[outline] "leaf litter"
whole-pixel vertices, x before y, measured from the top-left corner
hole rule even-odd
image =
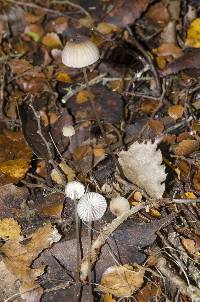
[[[200,130],[199,115],[199,27],[199,1],[152,1],[148,0],[80,1],[24,2],[7,0],[0,3],[0,226],[1,245],[0,300],[48,302],[81,301],[125,301],[129,298],[147,302],[149,298],[166,301],[200,301],[199,277],[199,228],[200,169],[199,134]],[[76,211],[76,202],[65,196],[65,184],[79,180],[85,187],[87,192],[97,192],[106,198],[107,210],[104,216],[90,225],[79,221]],[[100,60],[87,68],[87,81],[81,70],[62,65],[61,54],[66,42],[76,39],[88,38],[100,49]],[[120,195],[127,200],[130,206],[116,218],[110,211],[110,201]],[[63,135],[67,127],[74,130],[72,136]]]

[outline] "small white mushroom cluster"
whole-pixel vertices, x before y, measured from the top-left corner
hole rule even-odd
[[[103,216],[107,208],[107,203],[105,198],[100,194],[93,192],[91,192],[85,193],[85,188],[83,184],[77,181],[72,181],[67,184],[65,188],[65,195],[70,198],[74,200],[79,200],[77,206],[77,213],[80,219],[86,222],[88,222],[98,220]]]

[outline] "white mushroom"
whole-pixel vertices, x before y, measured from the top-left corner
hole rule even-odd
[[[99,51],[96,45],[91,41],[87,38],[83,37],[80,37],[75,40],[67,42],[62,52],[62,60],[63,64],[69,67],[74,68],[83,68],[95,63],[99,58],[100,56]]]
[[[103,216],[105,212],[107,207],[107,203],[105,198],[101,195],[97,193],[91,192],[84,194],[79,201],[79,202],[77,206],[77,212],[80,218],[81,219],[86,222],[88,222],[98,220]]]
[[[77,181],[72,181],[68,183],[67,184],[65,188],[65,195],[73,200],[75,200],[79,199],[83,196],[85,192],[85,188],[83,184]]]
[[[73,126],[72,125],[66,126],[68,125],[65,125],[62,130],[62,132],[63,136],[68,137],[70,137],[74,135],[75,134],[75,130]]]
[[[130,205],[127,199],[121,196],[117,196],[117,197],[112,199],[110,203],[110,210],[115,216],[119,216],[122,215],[122,214],[130,209]]]

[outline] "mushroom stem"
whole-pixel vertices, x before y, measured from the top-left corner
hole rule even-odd
[[[88,260],[88,278],[89,292],[89,296],[90,302],[93,302],[92,284],[92,280],[91,263],[91,259],[89,255]],[[90,252],[92,244],[92,225],[91,216],[88,223],[88,237],[89,239],[88,250],[90,256]]]
[[[75,198],[74,202],[75,206],[75,215],[76,231],[76,238],[77,244],[76,261],[77,266],[76,273],[76,281],[79,282],[79,277],[80,261],[80,242],[79,225],[79,217],[77,213],[77,201]]]
[[[98,125],[102,134],[104,140],[109,150],[110,154],[111,155],[114,162],[119,171],[120,174],[122,178],[125,178],[125,176],[120,164],[119,163],[111,147],[110,146],[109,142],[106,135],[105,131],[98,114],[96,108],[94,100],[90,97],[91,93],[91,91],[89,85],[86,68],[83,68],[84,79],[85,81],[87,90],[89,95],[89,99],[91,106],[92,110]]]

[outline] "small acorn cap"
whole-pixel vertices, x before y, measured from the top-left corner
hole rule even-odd
[[[74,135],[75,134],[75,130],[73,126],[72,125],[66,126],[68,125],[65,125],[62,130],[62,132],[63,136],[68,137],[70,137]]]
[[[99,51],[96,45],[92,41],[87,38],[82,37],[80,38],[75,39],[77,40],[69,41],[67,42],[63,50],[61,55],[63,64],[69,67],[74,68],[83,68],[95,63],[99,58],[100,56]]]
[[[107,208],[107,204],[106,200],[101,194],[93,192],[89,192],[89,193],[84,194],[79,201],[77,207],[77,212],[81,220],[85,221],[86,222],[98,220],[103,216]]]
[[[119,216],[126,212],[126,211],[130,210],[130,205],[127,199],[121,196],[116,196],[118,197],[113,198],[110,203],[110,210],[115,216]]]
[[[68,183],[67,184],[65,187],[65,193],[66,197],[73,199],[71,200],[80,199],[85,193],[85,186],[81,183],[77,181],[72,181]]]

